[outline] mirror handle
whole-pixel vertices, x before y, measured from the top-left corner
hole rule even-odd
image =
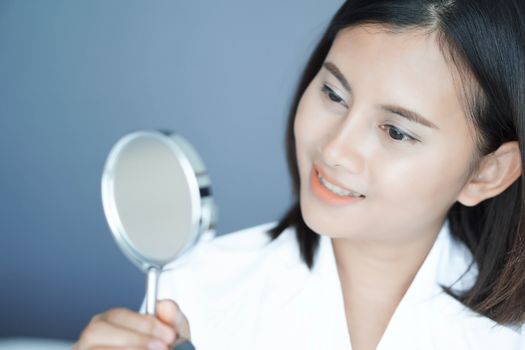
[[[146,284],[146,297],[145,314],[155,316],[156,314],[157,287],[160,270],[157,266],[152,266],[147,269]]]
[[[159,268],[155,266],[151,266],[147,269],[146,286],[146,295],[145,314],[153,316],[157,315],[156,314],[156,308],[157,290],[158,280],[160,272]],[[173,350],[196,350],[192,343],[188,340],[187,340],[179,344],[174,347]]]

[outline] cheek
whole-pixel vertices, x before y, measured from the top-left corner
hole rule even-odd
[[[302,143],[306,143],[311,140],[313,136],[312,133],[315,125],[315,118],[312,116],[317,114],[315,103],[312,101],[311,92],[310,93],[311,88],[309,87],[305,92],[302,97],[298,105],[295,117],[294,126],[294,132],[296,141]]]
[[[473,154],[474,146],[469,137],[460,131],[459,133],[448,133],[445,140],[445,136],[440,144],[432,148],[432,154],[425,159],[423,165],[426,169],[425,173],[431,180],[428,187],[429,195],[455,197],[461,191],[469,175],[468,173],[470,161]]]
[[[320,118],[316,118],[320,112],[310,95],[311,95],[308,88],[299,102],[294,121],[294,133],[297,157],[299,168],[303,168],[307,158],[312,156],[315,152],[315,146],[322,132],[321,130],[322,124],[318,122]]]
[[[430,206],[433,210],[444,210],[454,203],[457,196],[464,183],[469,159],[467,153],[445,145],[436,145],[428,152],[424,152],[412,158],[405,159],[401,162],[390,163],[382,181],[381,186],[392,202],[403,202],[407,205],[423,212],[428,211]]]
[[[305,132],[307,131],[304,126],[303,118],[301,111],[301,102],[297,109],[295,116],[293,128],[294,128],[294,134],[295,144],[296,156],[300,173],[302,172],[303,164],[304,144]]]

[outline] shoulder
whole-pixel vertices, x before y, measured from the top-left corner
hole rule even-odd
[[[194,247],[190,248],[188,252],[165,267],[165,271],[181,269],[191,266],[213,263],[215,259],[219,257],[225,259],[221,262],[224,263],[232,259],[237,261],[255,258],[262,254],[275,253],[281,248],[291,246],[294,242],[293,228],[286,229],[277,239],[272,240],[268,231],[275,227],[278,222],[269,222],[238,230],[218,236],[215,232],[209,231],[204,234]]]
[[[273,301],[287,298],[301,288],[308,277],[307,267],[302,263],[295,238],[294,229],[289,227],[273,240],[267,231],[275,226],[273,222],[247,228],[219,236],[199,241],[196,246],[164,269],[159,278],[158,299],[171,299],[177,303],[190,322],[193,341],[197,349],[221,348],[222,343],[233,349],[249,348],[250,339],[257,334],[257,328],[263,314],[263,310],[272,310]],[[232,330],[240,334],[231,336]]]
[[[525,349],[525,337],[523,325],[504,324],[500,324],[485,316],[479,314],[469,309],[457,301],[450,299],[446,302],[436,305],[434,314],[437,319],[433,321],[441,325],[433,330],[440,335],[438,342],[444,339],[453,339],[457,340],[458,348],[473,349]]]
[[[456,348],[462,348],[490,349],[494,348],[525,349],[525,331],[523,325],[505,325],[499,324],[491,319],[472,310],[442,290],[441,286],[448,287],[454,292],[460,294],[472,287],[475,282],[479,272],[471,252],[461,241],[453,236],[447,224],[441,238],[441,246],[437,260],[437,285],[440,291],[426,303],[433,310],[425,310],[427,315],[433,317],[427,321],[434,326],[433,333],[442,335],[435,342],[442,342],[453,339],[456,344],[463,344],[463,347],[459,346]]]
[[[166,266],[161,274],[159,282],[159,297],[177,298],[186,292],[199,293],[203,288],[226,291],[230,286],[254,285],[263,280],[264,275],[270,274],[281,266],[301,264],[301,262],[293,228],[288,228],[277,238],[272,240],[268,232],[278,223],[269,222],[218,236],[205,235],[197,244],[181,257]]]

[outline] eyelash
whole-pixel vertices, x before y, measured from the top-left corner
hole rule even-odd
[[[344,100],[331,89],[328,85],[324,84],[323,85],[321,89],[321,90],[325,96],[329,98],[330,100],[331,101],[339,104]],[[343,105],[346,107],[346,104]],[[332,99],[335,98],[336,100]]]
[[[386,127],[389,131],[389,136],[393,141],[400,142],[406,141],[411,142],[417,142],[417,139],[402,131],[395,126],[389,124],[385,124],[380,127],[383,131]],[[324,95],[326,97],[332,102],[343,105],[345,107],[344,100],[327,85],[323,84],[321,91]],[[391,132],[393,130],[398,134],[402,135],[405,139],[399,139],[393,138]]]

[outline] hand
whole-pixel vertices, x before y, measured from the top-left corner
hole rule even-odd
[[[78,342],[74,344],[73,350],[83,350],[124,349],[136,349],[167,350],[175,345],[191,339],[190,327],[186,317],[174,301],[166,299],[157,302],[157,318],[142,314],[123,308],[114,308],[100,314],[95,315],[81,333]]]

